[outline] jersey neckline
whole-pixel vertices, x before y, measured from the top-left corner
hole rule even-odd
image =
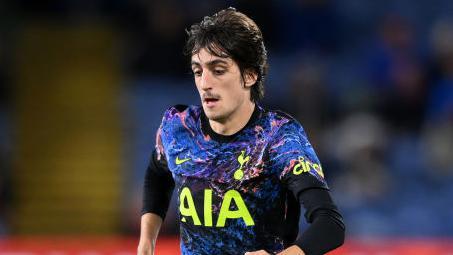
[[[202,130],[205,135],[209,135],[212,139],[218,142],[225,143],[230,142],[236,138],[237,136],[241,134],[243,130],[247,129],[249,127],[257,120],[261,117],[261,114],[263,110],[258,104],[255,104],[254,110],[249,120],[245,126],[241,129],[235,133],[231,135],[223,135],[215,132],[211,127],[208,119],[204,112],[203,108],[201,106],[201,122]]]

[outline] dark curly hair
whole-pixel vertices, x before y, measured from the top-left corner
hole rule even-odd
[[[256,102],[262,99],[264,95],[264,79],[267,73],[268,66],[267,59],[267,52],[264,45],[262,33],[254,21],[244,14],[238,11],[234,8],[230,7],[219,12],[211,16],[207,16],[199,23],[193,24],[187,32],[188,36],[184,50],[184,55],[191,57],[192,55],[197,54],[203,47],[211,54],[220,57],[231,57],[237,64],[240,70],[243,81],[244,79],[244,73],[251,71],[257,74],[257,80],[251,89],[251,100]]]

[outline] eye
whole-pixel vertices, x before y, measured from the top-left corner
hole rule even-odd
[[[202,71],[200,70],[194,70],[192,71],[194,76],[196,77],[200,77],[202,75]]]
[[[221,69],[215,69],[214,72],[215,75],[223,75],[225,72],[225,70]]]

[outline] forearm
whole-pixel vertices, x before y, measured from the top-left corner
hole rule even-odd
[[[137,255],[154,255],[154,248],[158,233],[166,214],[169,205],[174,184],[171,174],[167,168],[156,160],[155,153],[153,151],[153,155],[145,176],[143,192],[143,204],[141,222],[140,238]]]
[[[312,255],[323,254],[336,248],[342,245],[344,241],[345,231],[344,226],[340,224],[331,216],[326,213],[326,211],[321,211],[320,214],[296,241],[295,244],[304,251],[304,253],[308,255]]]
[[[342,217],[337,208],[332,200],[328,191],[323,189],[312,189],[301,192],[299,195],[299,200],[306,209],[305,217],[310,224],[309,226],[294,243],[296,245],[308,255],[323,254],[336,248],[343,244],[345,236],[345,228]]]
[[[140,241],[140,243],[149,243],[154,245],[158,235],[158,233],[162,224],[162,218],[159,216],[153,213],[146,213],[142,215],[141,220]]]
[[[342,245],[344,241],[344,226],[340,224],[334,219],[327,215],[321,215],[316,218],[306,231],[302,234],[300,238],[296,240],[295,244],[287,248],[283,251],[277,254],[280,255],[312,255],[323,254],[338,247]]]

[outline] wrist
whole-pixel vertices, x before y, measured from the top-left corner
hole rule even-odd
[[[305,255],[305,252],[297,245],[292,245],[280,253],[277,254],[279,255]]]
[[[140,238],[139,243],[143,245],[152,246],[150,245],[154,246],[155,244],[155,240],[150,238]]]

